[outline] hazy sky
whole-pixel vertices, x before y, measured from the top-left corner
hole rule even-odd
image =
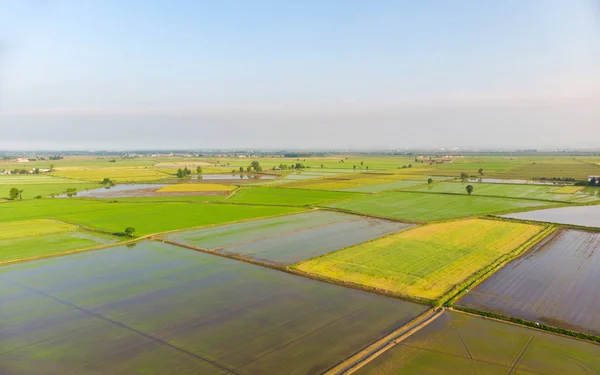
[[[600,0],[323,0],[315,1],[205,0],[176,1],[131,0],[0,0],[0,149],[230,148],[241,147],[301,148],[532,147],[600,147]]]

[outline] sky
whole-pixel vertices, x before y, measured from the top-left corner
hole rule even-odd
[[[600,0],[306,0],[302,1],[164,0],[0,0],[0,150],[29,149],[61,150],[177,148],[212,149],[219,148],[388,149],[453,147],[470,148],[600,148]]]

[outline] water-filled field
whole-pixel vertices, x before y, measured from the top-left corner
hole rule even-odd
[[[475,309],[496,312],[515,317],[568,329],[600,335],[600,291],[597,287],[600,283],[600,233],[595,233],[572,230],[563,230],[542,243],[527,255],[510,263],[481,284],[469,292],[459,300],[459,305]]]
[[[295,268],[308,273],[389,291],[397,294],[427,299],[437,299],[457,285],[466,280],[474,273],[513,251],[540,232],[541,226],[480,219],[471,219],[423,226],[300,263]]]
[[[505,217],[524,220],[528,220],[580,226],[591,227],[600,227],[600,205],[593,205],[589,206],[581,206],[557,208],[524,212],[505,215]]]
[[[39,373],[41,368],[45,374],[310,374],[321,373],[372,342],[396,329],[426,309],[422,306],[320,282],[261,267],[156,242],[146,242],[130,247],[121,247],[4,267],[0,269],[0,335],[2,342],[0,349],[0,373],[10,375]]]
[[[254,221],[169,234],[166,239],[176,242],[222,253],[240,256],[269,264],[288,265],[317,256],[412,227],[412,225],[360,216],[323,211],[312,212]]]
[[[443,375],[517,374],[522,375],[536,374],[553,375],[579,375],[596,374],[600,372],[600,346],[552,334],[460,313],[447,311],[433,322],[380,356],[354,374],[361,375],[412,375],[416,374]]]
[[[444,220],[475,215],[495,213],[511,210],[535,207],[540,207],[553,204],[540,201],[504,198],[443,194],[436,194],[409,192],[391,192],[377,194],[326,204],[327,207],[337,208],[356,212],[403,220],[420,221]]]

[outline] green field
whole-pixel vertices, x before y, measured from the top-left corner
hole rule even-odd
[[[42,184],[20,185],[0,185],[0,196],[9,197],[9,192],[11,188],[15,187],[20,190],[23,190],[22,195],[22,199],[32,199],[39,196],[44,197],[48,197],[52,195],[59,195],[66,192],[67,189],[74,188],[78,191],[82,191],[90,189],[98,188],[99,184],[93,184],[89,183],[85,184],[59,184],[53,183],[46,185]]]
[[[264,205],[311,205],[318,204],[356,197],[362,195],[353,193],[324,191],[300,189],[268,188],[243,188],[226,201],[233,203],[266,204]]]
[[[598,374],[600,370],[600,346],[590,343],[552,334],[456,312],[448,311],[427,326],[389,350],[355,373],[359,375],[411,375],[415,374],[446,375],[515,374],[522,375],[534,374],[555,375],[581,375]]]
[[[76,225],[61,222],[54,220],[41,219],[39,220],[30,220],[6,222],[0,223],[0,264],[9,261],[19,260],[51,254],[60,253],[117,242],[119,238],[115,236],[99,233],[80,230]]]
[[[121,239],[112,235],[95,232],[79,230],[70,230],[72,231],[51,234],[39,235],[32,237],[28,237],[16,238],[4,240],[0,239],[0,263],[44,256],[69,252],[75,250],[79,250],[116,243]]]
[[[110,203],[103,201],[97,201],[73,199],[50,199],[10,202],[0,204],[0,222],[37,219],[55,219],[87,226],[91,228],[112,232],[121,232],[127,227],[135,227],[138,235],[144,235],[171,230],[195,227],[290,213],[300,211],[300,209],[285,207],[212,204],[197,204],[173,202],[155,203]]]
[[[531,200],[473,196],[444,194],[437,194],[410,192],[388,192],[326,204],[325,206],[354,212],[417,222],[425,221],[446,220],[456,218],[495,213],[501,213],[508,211],[538,207],[541,208],[552,205],[552,203]]]
[[[64,193],[68,188],[75,188],[79,191],[98,187],[98,184],[93,184],[87,181],[54,177],[47,175],[24,174],[26,175],[0,175],[0,198],[9,198],[9,192],[12,188],[16,188],[22,191],[22,199],[31,199],[39,196],[46,197],[51,195]]]
[[[569,186],[570,189],[561,188],[556,186],[551,186],[527,184],[482,183],[468,182],[439,182],[428,185],[416,187],[410,187],[403,189],[408,191],[446,193],[462,194],[467,195],[466,188],[467,185],[472,185],[474,189],[472,196],[483,195],[505,197],[534,199],[558,201],[578,201],[585,199],[590,200],[593,196],[578,191]],[[578,190],[584,190],[580,186]]]
[[[516,249],[541,231],[542,226],[481,219],[469,219],[422,226],[383,238],[299,263],[294,268],[307,273],[388,291],[394,294],[431,300],[436,300],[467,279],[474,273]]]

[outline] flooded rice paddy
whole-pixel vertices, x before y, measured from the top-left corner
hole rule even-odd
[[[377,358],[356,372],[357,375],[410,375],[421,374],[436,375],[529,374],[559,375],[596,374],[600,372],[600,346],[552,334],[460,313],[447,311],[431,323]]]
[[[459,305],[479,310],[490,311],[563,328],[600,335],[600,291],[597,287],[600,283],[600,233],[595,233],[573,230],[563,230],[542,243],[525,256],[510,263],[468,293],[458,301]]]
[[[147,190],[149,189],[153,191],[157,190],[168,185],[162,184],[120,184],[118,185],[110,186],[94,189],[83,191],[78,191],[76,197],[88,197],[92,198],[113,197],[123,197],[128,196],[128,193],[133,192],[140,190]],[[57,196],[57,198],[65,198],[68,196],[65,194]]]
[[[589,227],[600,227],[600,205],[593,205],[591,206],[580,206],[557,208],[531,211],[506,215],[503,217],[525,220],[556,223],[560,224],[575,225]]]
[[[0,271],[0,324],[0,374],[11,375],[39,373],[51,374],[313,374],[322,372],[374,341],[399,327],[426,309],[422,306],[303,278],[277,271],[156,242],[144,242],[131,247],[120,247],[3,267]]]
[[[269,264],[290,265],[317,256],[413,227],[414,225],[360,216],[324,211],[312,212],[259,220],[210,228],[174,233],[167,236],[168,240],[213,251],[240,256]]]

